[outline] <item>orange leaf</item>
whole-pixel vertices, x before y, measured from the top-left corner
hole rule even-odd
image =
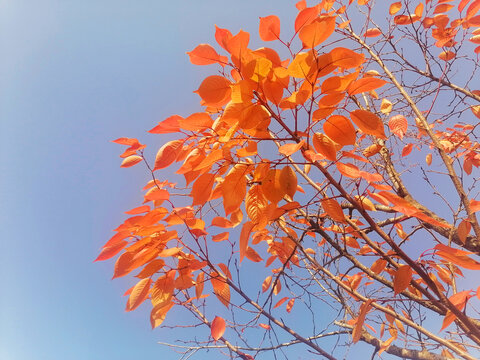
[[[294,170],[289,166],[286,166],[281,169],[279,176],[280,185],[283,193],[289,196],[293,199],[295,192],[296,194],[297,188],[297,178]]]
[[[230,289],[228,284],[216,273],[212,273],[211,275],[211,279],[210,280],[215,294],[220,301],[228,308],[230,301]]]
[[[298,143],[291,143],[285,144],[279,147],[278,151],[282,154],[288,156],[289,156],[296,152],[297,151],[304,145],[305,141],[303,140]]]
[[[402,115],[396,115],[391,117],[388,124],[391,132],[396,135],[402,140],[408,128],[408,123],[406,118]]]
[[[411,267],[408,265],[402,265],[395,271],[394,276],[394,291],[395,295],[399,294],[400,293],[407,288],[411,281],[413,272],[412,271]]]
[[[152,280],[151,278],[146,278],[141,280],[134,286],[132,290],[126,306],[126,311],[131,311],[137,308],[148,296],[149,291]]]
[[[251,261],[256,262],[260,262],[264,260],[261,257],[253,248],[249,247],[248,247],[245,253],[245,256]]]
[[[370,308],[370,304],[374,301],[372,299],[368,299],[365,303],[362,304],[360,308],[360,312],[358,317],[356,320],[352,333],[352,339],[353,343],[357,343],[360,340],[361,336],[362,329],[365,318]]]
[[[228,29],[224,29],[220,28],[215,25],[216,30],[215,33],[215,38],[218,44],[223,48],[228,51],[228,46],[227,48],[228,41],[232,38],[232,34],[231,33]]]
[[[271,329],[270,325],[262,323],[259,323],[259,326],[264,329],[266,330],[270,330]]]
[[[402,5],[402,3],[400,2],[395,2],[390,5],[389,12],[390,15],[394,15],[401,9]]]
[[[225,321],[222,317],[216,316],[212,322],[211,325],[211,335],[214,340],[217,341],[222,337],[226,329],[226,325]]]
[[[363,64],[365,60],[364,55],[355,52],[349,49],[341,47],[338,47],[331,50],[329,54],[330,56],[330,62],[334,65],[346,69],[355,68]]]
[[[442,60],[445,61],[449,61],[455,58],[456,54],[454,52],[450,51],[444,51],[440,53],[438,57]]]
[[[246,176],[238,172],[234,172],[227,176],[224,181],[221,185],[221,189],[223,197],[223,203],[226,216],[237,210],[240,206],[244,200],[246,194],[247,180]]]
[[[171,165],[175,161],[178,154],[183,144],[183,140],[172,140],[163,145],[159,150],[156,156],[154,170],[162,169]]]
[[[178,115],[173,115],[163,121],[158,123],[158,125],[153,128],[148,132],[158,134],[170,133],[174,133],[179,131],[180,129],[178,121],[180,119],[182,119],[182,117]]]
[[[265,215],[265,210],[268,204],[268,202],[262,190],[261,186],[257,185],[253,185],[250,189],[247,194],[245,201],[245,208],[248,216],[255,226],[259,225],[257,229],[262,228],[267,225],[267,219]]]
[[[242,261],[245,255],[246,251],[248,247],[248,241],[253,228],[255,224],[253,222],[249,221],[245,223],[244,224],[241,231],[239,243],[240,255],[240,262]]]
[[[200,176],[195,182],[192,187],[191,195],[190,195],[193,199],[192,206],[197,205],[202,205],[206,203],[210,198],[212,191],[213,185],[215,181],[215,175],[210,173],[205,173]]]
[[[364,35],[366,37],[376,37],[380,35],[381,35],[381,30],[377,28],[370,28],[369,30],[368,28]]]
[[[130,210],[124,213],[131,215],[135,215],[150,211],[150,206],[146,205],[143,205]]]
[[[465,244],[466,242],[467,237],[469,234],[471,230],[471,223],[467,220],[462,220],[459,225],[457,231],[458,236],[462,243]]]
[[[190,131],[202,131],[211,128],[213,122],[211,118],[208,114],[204,113],[195,113],[184,119],[179,119],[179,124],[182,129]]]
[[[212,236],[212,241],[217,242],[223,241],[229,238],[229,234],[228,232],[225,232],[215,235]]]
[[[324,210],[334,221],[341,222],[345,222],[345,217],[342,209],[339,203],[334,199],[328,198],[326,198],[321,201]]]
[[[289,300],[286,306],[286,310],[289,314],[290,313],[293,307],[295,300],[295,298],[293,298]]]
[[[480,201],[479,201],[472,199],[470,201],[470,208],[472,212],[476,212],[480,210]]]
[[[373,77],[364,77],[353,82],[349,85],[348,90],[347,90],[350,95],[355,95],[361,93],[370,91],[378,88],[388,83],[388,82],[382,79],[377,78]]]
[[[203,292],[204,286],[204,272],[200,272],[197,277],[195,283],[195,293],[197,298],[200,298]]]
[[[350,178],[355,178],[353,179],[360,177],[360,172],[357,166],[354,165],[350,163],[346,163],[346,164],[339,162],[337,162],[336,165],[338,169],[341,174]]]
[[[268,276],[268,278],[267,276],[262,284],[262,292],[266,292],[270,287],[272,282],[272,276]]]
[[[135,276],[142,279],[150,277],[162,268],[165,264],[165,262],[161,259],[155,259],[147,264],[142,270],[140,273]]]
[[[473,259],[465,255],[458,255],[453,253],[442,251],[437,250],[435,255],[437,255],[450,262],[451,262],[456,265],[467,269],[474,270],[480,270],[480,263]],[[437,246],[434,248],[437,248],[438,244]]]
[[[191,63],[195,65],[207,65],[211,64],[218,63],[223,66],[224,66],[228,63],[228,59],[224,56],[220,56],[212,46],[208,44],[199,44],[195,49],[190,52],[187,52],[190,58]]]
[[[467,10],[466,14],[466,18],[469,19],[476,15],[476,14],[480,9],[480,0],[476,0],[471,3]]]
[[[120,252],[128,243],[127,241],[121,241],[114,243],[110,246],[107,246],[103,248],[101,252],[98,256],[94,261],[101,261],[106,260],[111,258]]]
[[[223,105],[227,103],[230,97],[231,89],[231,82],[223,76],[213,75],[204,79],[196,92],[202,99],[206,105],[214,106],[215,105],[219,106]]]
[[[375,155],[380,152],[380,151],[382,148],[382,146],[378,144],[373,144],[364,149],[362,153],[367,158]]]
[[[325,158],[329,160],[334,161],[336,160],[336,143],[327,136],[323,134],[319,133],[315,133],[313,136],[313,145],[314,147],[317,152],[322,154]]]
[[[448,4],[440,4],[436,6],[434,11],[433,14],[438,14],[447,12],[454,7],[454,5]]]
[[[289,297],[285,297],[281,299],[275,304],[276,305],[272,308],[276,308],[282,305],[288,298]]]
[[[153,201],[161,201],[169,199],[169,195],[168,191],[164,189],[160,189],[156,187],[151,189],[145,194],[144,198],[144,202]]]
[[[261,40],[266,41],[271,41],[279,39],[280,35],[280,20],[276,15],[272,15],[265,17],[260,17],[259,33]]]
[[[309,24],[315,20],[316,19],[319,12],[319,8],[316,6],[315,6],[308,8],[304,8],[303,10],[299,12],[295,20],[294,29],[295,27],[295,33],[299,33],[297,32],[304,26]]]
[[[430,166],[432,162],[432,154],[430,153],[426,155],[426,159],[425,160],[428,166]]]
[[[151,312],[150,319],[151,324],[152,328],[153,329],[157,327],[162,324],[165,319],[166,315],[170,309],[174,306],[174,305],[173,301],[169,303],[161,303],[154,307]]]
[[[267,199],[276,204],[284,197],[285,193],[284,189],[282,186],[280,178],[280,170],[276,169],[269,169],[264,179],[261,180],[261,187],[264,194]]]
[[[298,36],[303,43],[304,48],[313,48],[323,42],[334,32],[335,28],[335,24],[336,16],[323,16],[318,18],[309,24],[304,26],[300,31]]]
[[[114,269],[114,274],[112,278],[113,279],[119,277],[125,276],[127,274],[131,271],[130,267],[133,261],[134,254],[131,252],[126,252],[121,255],[120,255],[115,264]]]
[[[353,110],[350,114],[352,121],[366,134],[373,135],[377,137],[383,139],[387,139],[384,132],[384,128],[382,120],[375,114],[369,111],[365,110]]]
[[[140,156],[136,155],[131,155],[127,157],[122,161],[121,167],[129,167],[133,166],[138,163],[142,161],[144,159]]]
[[[323,126],[324,131],[327,136],[331,139],[337,143],[342,146],[349,145],[354,145],[356,138],[356,133],[354,128],[352,124],[349,119],[341,115],[333,115],[326,120]]]

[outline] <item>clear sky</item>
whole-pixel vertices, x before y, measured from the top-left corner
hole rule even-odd
[[[169,340],[166,330],[150,330],[147,307],[127,314],[124,310],[126,299],[121,296],[132,282],[125,278],[110,281],[114,262],[92,263],[100,248],[113,233],[113,229],[124,219],[122,212],[139,205],[141,198],[140,188],[145,182],[146,176],[141,168],[119,169],[121,147],[109,141],[124,136],[142,138],[153,153],[159,146],[157,138],[145,132],[172,113],[187,115],[197,109],[199,98],[192,92],[206,75],[216,69],[191,65],[185,53],[203,42],[213,43],[214,24],[236,32],[241,28],[252,33],[252,41],[258,43],[258,16],[276,14],[292,23],[296,11],[293,1],[229,1],[204,0],[200,1],[46,0],[0,0],[0,220],[0,360],[77,360],[150,358],[178,360],[179,355],[155,343],[160,340]]]

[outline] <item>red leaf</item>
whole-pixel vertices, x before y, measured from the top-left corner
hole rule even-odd
[[[411,143],[404,146],[404,148],[402,150],[402,157],[408,156],[411,152],[413,148],[413,143]]]

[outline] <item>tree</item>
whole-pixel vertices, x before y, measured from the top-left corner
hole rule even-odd
[[[129,147],[122,154],[124,168],[143,162],[153,178],[144,188],[144,204],[131,210],[96,259],[105,260],[120,254],[115,262],[114,279],[135,272],[139,282],[128,291],[127,312],[135,309],[147,299],[151,300],[151,327],[161,326],[167,316],[181,307],[191,313],[198,336],[175,346],[189,356],[193,350],[214,348],[233,358],[249,359],[288,355],[288,348],[303,346],[311,357],[334,359],[348,357],[348,349],[367,344],[373,357],[421,359],[478,359],[480,342],[479,291],[475,271],[480,270],[480,227],[475,214],[480,208],[478,193],[480,91],[473,89],[478,84],[480,43],[480,1],[405,0],[388,4],[366,0],[323,0],[309,8],[304,0],[296,3],[294,26],[282,24],[276,15],[259,18],[259,36],[269,47],[249,49],[249,34],[216,27],[215,38],[219,47],[201,44],[187,54],[194,65],[216,65],[218,72],[204,79],[197,90],[202,110],[193,114],[172,115],[151,129],[149,133],[177,136],[160,147],[153,163],[144,154],[145,145],[132,138],[120,138],[113,142]],[[171,180],[158,179],[160,169],[168,169]]]

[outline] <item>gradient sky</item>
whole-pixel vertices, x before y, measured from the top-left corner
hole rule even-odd
[[[113,262],[92,263],[101,246],[113,235],[112,229],[124,220],[122,212],[139,205],[141,198],[140,188],[145,183],[146,175],[142,168],[120,169],[122,147],[109,141],[122,136],[137,137],[150,145],[150,152],[156,151],[158,138],[145,132],[159,121],[174,113],[185,115],[198,110],[198,96],[192,93],[206,75],[216,69],[191,65],[185,53],[203,42],[213,43],[214,23],[236,32],[241,28],[252,33],[252,42],[258,44],[258,16],[276,14],[292,22],[289,12],[297,12],[292,1],[206,1],[38,0],[0,0],[0,132],[2,136],[0,164],[0,277],[0,359],[5,360],[77,360],[150,358],[178,360],[179,355],[157,344],[158,340],[169,341],[167,331],[150,329],[147,307],[128,313],[124,311],[126,299],[121,296],[133,281],[126,278],[111,281]],[[211,358],[211,354],[203,354],[194,359]]]

